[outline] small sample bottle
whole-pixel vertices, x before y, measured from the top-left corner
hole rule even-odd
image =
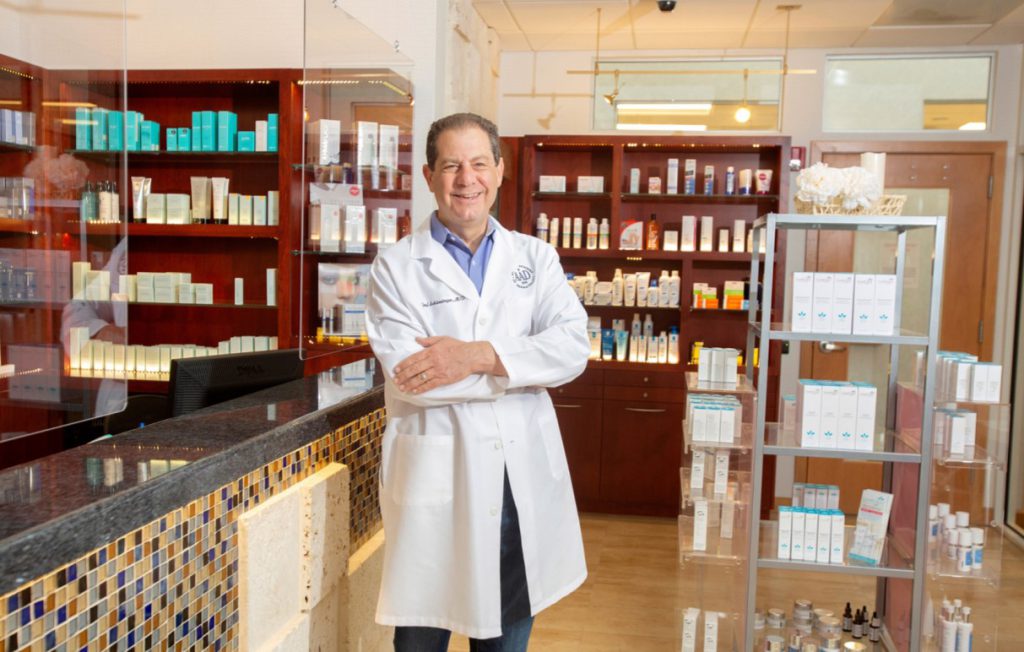
[[[668,338],[668,364],[678,364],[680,360],[679,356],[680,352],[679,345],[679,336],[678,327],[671,325]]]
[[[583,249],[583,243],[584,227],[582,217],[574,217],[572,221],[572,247],[575,249]]]
[[[566,216],[562,220],[562,229],[561,246],[567,249],[572,247],[572,223],[573,221],[571,217]]]
[[[939,530],[941,525],[938,515],[938,509],[937,505],[929,505],[929,529],[928,540],[930,544],[934,545],[938,539]]]
[[[623,306],[623,297],[624,281],[621,268],[616,268],[612,282],[612,287],[611,306]]]
[[[727,195],[734,195],[736,192],[736,184],[735,171],[733,166],[728,166],[726,170],[724,194]]]
[[[607,218],[602,218],[599,227],[599,243],[598,248],[602,250],[609,250],[610,230],[610,226]]]
[[[556,248],[559,246],[559,217],[551,217],[549,223],[549,243]]]
[[[648,338],[653,337],[654,333],[654,328],[652,316],[649,312],[645,316],[642,333],[644,337]]]
[[[548,234],[549,222],[546,213],[541,213],[539,214],[536,225],[536,237],[546,242],[548,239]]]
[[[591,217],[588,222],[586,234],[586,249],[591,250],[596,250],[598,247],[598,224],[596,218]]]
[[[881,642],[881,621],[876,612],[873,612],[868,631],[868,640],[872,642]]]
[[[977,571],[982,569],[984,554],[984,529],[980,527],[969,528],[972,534],[972,569]]]
[[[670,295],[670,279],[667,270],[662,270],[661,274],[658,280],[658,307],[669,307]]]
[[[850,602],[847,602],[842,617],[842,631],[848,633],[852,631],[853,623],[853,615]]]
[[[957,531],[958,544],[956,549],[957,571],[961,573],[965,573],[970,572],[972,568],[973,552],[973,534],[969,529],[963,528]]]
[[[658,250],[660,247],[660,228],[657,222],[655,214],[652,213],[647,226],[647,237],[646,241],[648,250]]]

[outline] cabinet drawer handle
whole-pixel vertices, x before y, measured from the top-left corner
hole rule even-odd
[[[649,378],[648,377],[644,377],[642,381],[646,383],[649,382]]]
[[[668,410],[661,408],[653,409],[655,408],[636,408],[628,407],[623,409],[627,411],[643,413],[663,413]]]
[[[581,408],[582,406],[583,405],[575,404],[554,404],[554,407],[559,408]]]

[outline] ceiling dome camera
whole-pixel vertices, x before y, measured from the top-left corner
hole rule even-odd
[[[670,12],[674,10],[677,4],[676,0],[658,0],[657,4],[659,8],[662,12]]]

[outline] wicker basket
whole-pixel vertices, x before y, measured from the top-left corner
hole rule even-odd
[[[814,204],[796,199],[794,201],[797,213],[819,215],[870,215],[893,216],[900,215],[907,199],[907,195],[883,195],[877,203],[867,208],[845,209],[838,198],[834,198],[829,204]]]

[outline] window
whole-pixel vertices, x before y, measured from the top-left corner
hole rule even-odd
[[[918,132],[925,131],[989,130],[989,104],[994,53],[953,56],[876,57],[828,57],[826,67],[823,114],[823,130],[827,132],[880,131]]]
[[[778,131],[782,60],[778,58],[753,59],[649,60],[603,60],[598,63],[599,74],[595,75],[594,110],[594,129],[599,130],[637,130],[701,132],[708,131]]]

